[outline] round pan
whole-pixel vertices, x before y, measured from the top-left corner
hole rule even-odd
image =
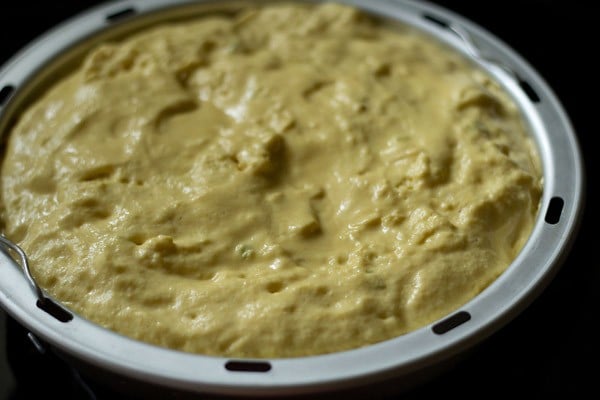
[[[390,340],[358,349],[325,355],[284,359],[234,359],[187,354],[139,342],[105,329],[63,308],[28,279],[25,254],[19,254],[19,248],[6,240],[0,241],[0,305],[17,321],[71,362],[106,376],[110,382],[137,382],[129,389],[141,392],[160,388],[171,393],[249,396],[280,396],[323,393],[376,385],[391,379],[400,380],[408,386],[430,375],[450,360],[462,354],[510,321],[535,299],[554,276],[568,252],[576,234],[582,209],[583,177],[582,161],[577,142],[569,120],[557,98],[539,74],[518,54],[484,29],[445,9],[422,1],[396,0],[343,0],[368,12],[421,29],[469,57],[502,85],[521,109],[535,141],[542,161],[544,189],[539,216],[529,239],[519,256],[502,275],[479,295],[452,314],[418,330]],[[0,134],[6,135],[18,112],[40,92],[78,60],[90,46],[108,38],[114,38],[161,20],[237,6],[235,1],[129,0],[95,7],[58,26],[29,45],[0,68]]]

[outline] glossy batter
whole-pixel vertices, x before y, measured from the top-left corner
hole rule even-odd
[[[26,249],[36,279],[50,294],[77,313],[109,329],[146,342],[188,352],[239,357],[294,357],[346,350],[393,338],[429,324],[471,300],[505,270],[527,241],[538,211],[542,185],[539,161],[516,106],[495,83],[459,55],[407,28],[383,26],[352,7],[333,4],[303,5],[279,3],[245,10],[234,16],[208,16],[201,19],[157,26],[116,43],[106,43],[92,50],[77,71],[59,82],[25,112],[10,134],[2,166],[1,185],[3,233]]]

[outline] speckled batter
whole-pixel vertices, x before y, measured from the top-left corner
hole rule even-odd
[[[53,296],[75,312],[103,326],[139,340],[188,352],[239,357],[294,357],[347,350],[396,337],[435,321],[472,299],[503,272],[525,244],[537,215],[542,183],[538,159],[517,107],[489,77],[453,52],[407,28],[388,28],[350,7],[333,4],[311,5],[279,4],[247,9],[234,16],[216,16],[153,27],[120,42],[102,44],[90,52],[79,69],[58,83],[24,113],[11,132],[2,165],[1,188],[4,234],[27,250],[36,280]]]

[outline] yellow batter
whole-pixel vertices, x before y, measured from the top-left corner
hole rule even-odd
[[[505,270],[526,242],[537,214],[542,187],[539,161],[516,106],[491,79],[457,54],[407,28],[387,28],[350,7],[328,3],[316,6],[279,3],[245,10],[235,16],[216,16],[154,27],[117,43],[106,43],[92,50],[79,68],[26,110],[10,134],[2,166],[1,188],[4,234],[27,250],[35,278],[48,292],[77,313],[108,328],[140,340],[188,352],[239,357],[290,357],[341,351],[389,339],[431,323],[472,299]]]

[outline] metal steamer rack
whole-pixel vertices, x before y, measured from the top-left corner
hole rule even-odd
[[[503,274],[480,294],[451,315],[411,333],[363,348],[326,355],[283,359],[234,359],[187,354],[135,341],[100,327],[66,309],[44,292],[31,273],[25,251],[0,234],[0,305],[34,335],[70,360],[108,375],[173,392],[244,396],[279,396],[322,393],[380,383],[393,378],[409,380],[468,350],[508,322],[527,307],[551,280],[569,251],[577,231],[582,210],[584,178],[581,155],[569,120],[560,103],[546,83],[528,63],[510,48],[485,30],[451,11],[423,1],[401,0],[342,0],[370,13],[411,26],[433,36],[471,59],[503,86],[520,108],[533,136],[542,160],[544,188],[540,211],[532,233],[522,252]],[[63,23],[36,40],[0,68],[0,132],[5,136],[18,111],[31,97],[95,42],[117,36],[162,20],[174,19],[235,6],[241,2],[206,0],[127,0],[97,6]]]

